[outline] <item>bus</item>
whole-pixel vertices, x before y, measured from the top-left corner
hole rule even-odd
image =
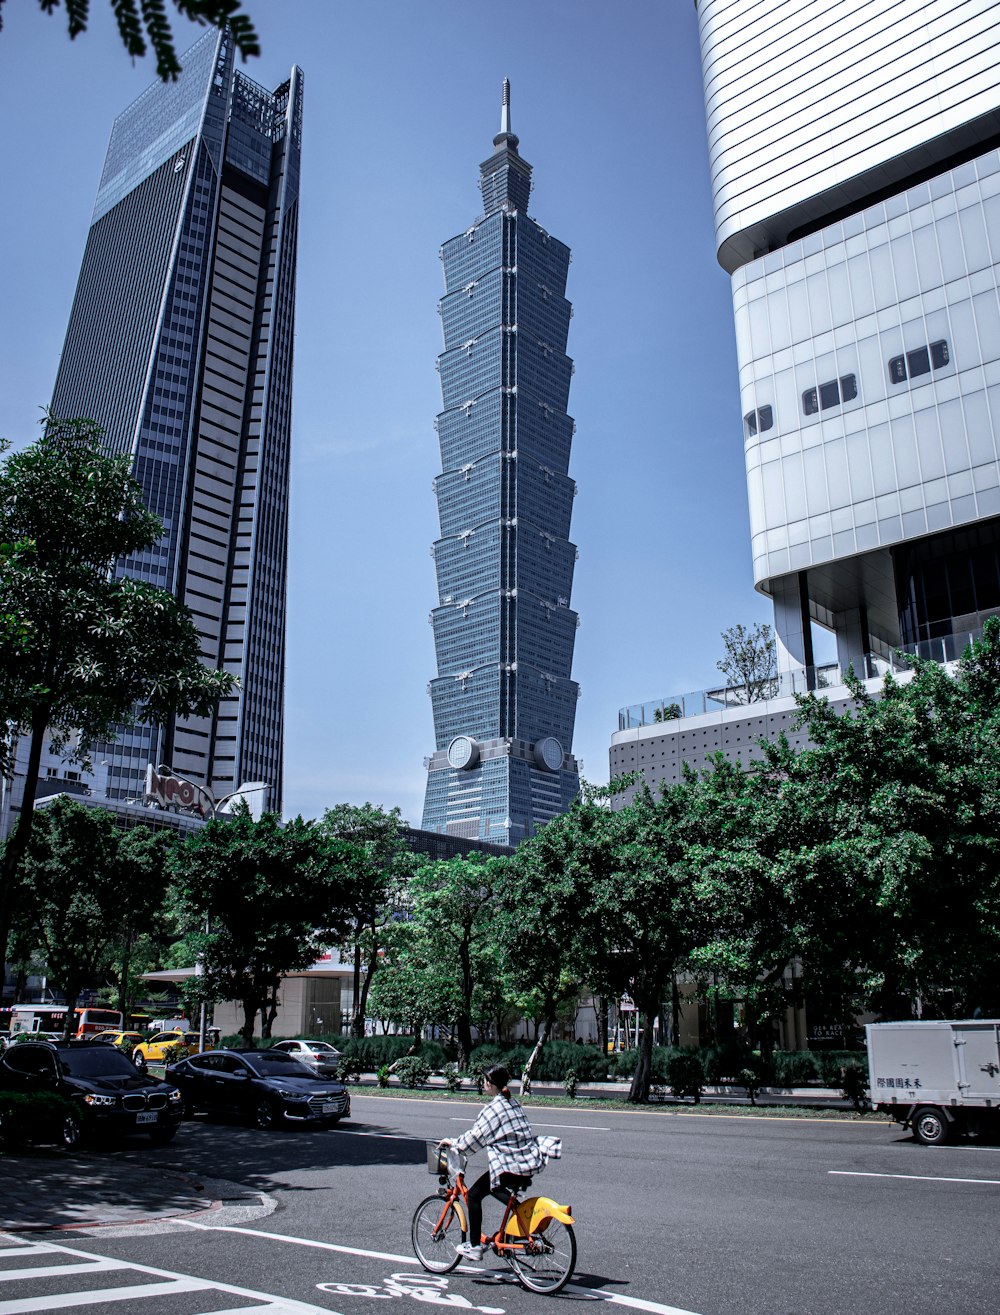
[[[10,1032],[12,1037],[20,1033],[49,1033],[64,1034],[66,1021],[66,1005],[40,1004],[28,1005],[18,1004],[10,1007]],[[83,1039],[107,1030],[122,1030],[122,1015],[119,1011],[104,1007],[97,1008],[87,1007],[74,1010],[74,1027],[71,1035],[77,1039]]]

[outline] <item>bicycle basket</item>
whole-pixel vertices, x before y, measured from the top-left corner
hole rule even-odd
[[[429,1172],[443,1179],[447,1176],[447,1147],[440,1147],[436,1141],[427,1141],[427,1167]]]

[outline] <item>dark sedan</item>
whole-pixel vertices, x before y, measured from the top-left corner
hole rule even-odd
[[[259,1128],[313,1124],[332,1126],[350,1115],[350,1097],[342,1083],[317,1074],[292,1056],[276,1050],[219,1050],[190,1057],[166,1068],[167,1080],[179,1086],[189,1115],[201,1111],[231,1114],[250,1119]]]
[[[83,1041],[34,1041],[13,1043],[0,1058],[0,1089],[24,1093],[53,1092],[70,1099],[78,1113],[80,1132],[99,1134],[145,1132],[156,1142],[165,1143],[173,1139],[183,1114],[183,1103],[180,1091],[174,1085],[139,1073],[122,1053],[104,1043]],[[71,1144],[76,1138],[64,1133],[65,1144]]]

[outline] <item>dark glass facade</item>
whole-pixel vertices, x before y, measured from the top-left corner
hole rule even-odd
[[[146,763],[169,762],[177,772],[221,797],[253,779],[271,784],[270,807],[281,808],[282,780],[285,586],[295,274],[303,83],[300,69],[272,93],[234,69],[234,48],[228,34],[211,31],[186,53],[178,81],[149,88],[114,124],[53,398],[56,415],[91,417],[103,426],[109,448],[129,454],[149,507],[162,518],[167,533],[154,550],[118,563],[119,573],[163,586],[182,598],[195,616],[205,662],[240,676],[240,690],[211,717],[123,730],[115,742],[97,747],[109,766],[108,796],[113,799],[141,798]]]
[[[436,422],[443,470],[435,481],[441,536],[433,546],[439,597],[432,614],[438,673],[430,686],[437,749],[429,759],[423,829],[512,846],[568,807],[579,788],[578,766],[571,753],[578,688],[571,675],[577,617],[570,604],[576,550],[569,538],[575,484],[567,474],[574,423],[567,413],[572,364],[566,352],[571,307],[565,296],[570,251],[527,215],[532,169],[518,154],[518,138],[509,132],[506,87],[504,117],[493,155],[480,167],[485,215],[441,248],[446,290],[440,304],[445,349],[438,360],[444,407]]]

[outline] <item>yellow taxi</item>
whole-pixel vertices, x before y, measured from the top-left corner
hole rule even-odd
[[[144,1040],[144,1033],[137,1031],[116,1031],[110,1030],[98,1033],[87,1039],[99,1041],[113,1046],[126,1052],[130,1058],[135,1047]]]
[[[199,1042],[199,1033],[177,1029],[172,1029],[154,1034],[150,1039],[136,1045],[132,1054],[132,1060],[137,1069],[144,1069],[149,1062],[163,1062],[168,1059],[175,1060],[197,1051]],[[170,1049],[176,1046],[182,1047],[182,1054]],[[214,1048],[207,1039],[205,1050]]]

